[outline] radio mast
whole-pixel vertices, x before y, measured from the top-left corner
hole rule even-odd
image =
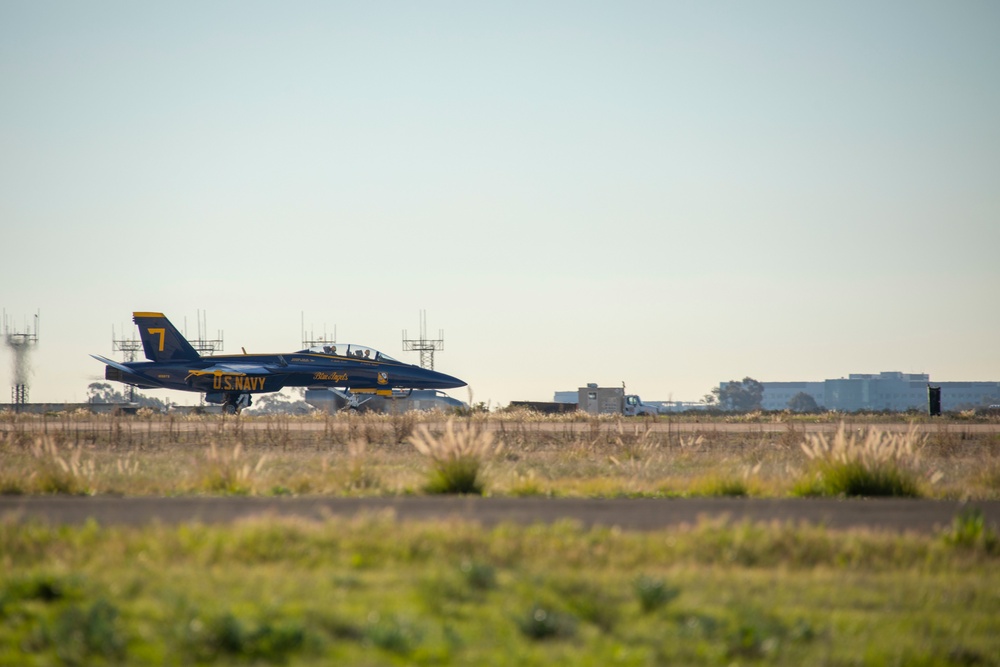
[[[4,338],[5,344],[12,349],[14,357],[14,383],[12,387],[12,401],[15,411],[20,411],[27,402],[29,393],[28,380],[30,373],[30,366],[29,353],[38,343],[38,331],[40,312],[36,312],[32,327],[25,326],[24,330],[18,330],[9,322],[5,310],[3,314]]]
[[[403,340],[402,342],[404,351],[418,351],[420,354],[420,364],[421,368],[432,370],[434,369],[434,352],[444,350],[443,330],[439,330],[439,334],[437,339],[428,339],[426,332],[426,311],[420,310],[420,339],[407,339],[407,330],[403,330]]]
[[[112,336],[113,350],[116,352],[122,352],[123,360],[127,363],[136,361],[137,352],[143,349],[141,341],[134,337],[134,332],[132,338],[115,338],[115,331],[113,325],[112,330]],[[124,397],[130,403],[134,403],[136,396],[136,386],[129,384],[125,384]]]

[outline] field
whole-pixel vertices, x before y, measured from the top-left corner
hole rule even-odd
[[[489,450],[479,456],[479,473],[486,495],[585,497],[739,495],[766,497],[808,495],[802,488],[814,465],[802,446],[820,434],[832,439],[842,425],[847,435],[862,440],[871,433],[909,436],[910,452],[898,462],[913,478],[915,496],[954,499],[1000,499],[1000,423],[956,420],[919,423],[855,420],[847,422],[797,421],[760,417],[755,421],[626,420],[618,418],[541,418],[524,413],[511,415],[478,415],[455,425],[490,436]],[[423,425],[432,436],[444,434],[444,417],[357,415],[350,414],[313,418],[109,417],[75,414],[46,417],[7,414],[0,416],[0,492],[149,495],[204,494],[271,495],[404,495],[424,492],[428,483],[428,459],[411,442]]]
[[[708,520],[677,528],[637,532],[565,522],[548,525],[501,524],[487,528],[459,521],[405,522],[374,515],[313,521],[257,518],[229,525],[59,526],[5,518],[0,524],[0,664],[559,664],[1000,665],[1000,537],[982,515],[970,510],[935,534],[834,530],[812,525],[734,523]],[[774,498],[830,494],[821,445],[846,444],[878,470],[896,470],[914,485],[885,486],[924,498],[994,500],[1000,497],[1000,424],[967,420],[916,423],[856,419],[845,424],[756,416],[744,421],[638,421],[607,419],[540,419],[525,415],[478,415],[450,426],[439,416],[272,418],[93,417],[81,415],[0,416],[0,484],[6,494],[227,495],[411,496],[442,492],[474,461],[478,491],[491,496],[622,497],[756,496]],[[867,459],[863,445],[875,442],[894,457]]]

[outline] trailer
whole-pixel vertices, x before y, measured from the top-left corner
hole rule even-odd
[[[638,395],[626,394],[624,386],[620,387],[600,387],[595,383],[591,383],[578,389],[578,409],[593,415],[608,414],[618,414],[626,416],[656,416],[659,412],[654,406],[643,403]]]

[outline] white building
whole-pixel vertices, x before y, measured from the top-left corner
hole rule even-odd
[[[850,374],[848,378],[830,379],[818,382],[762,382],[764,390],[761,408],[768,410],[787,410],[789,399],[800,393],[811,395],[820,408],[850,412],[864,410],[904,411],[913,409],[926,410],[928,406],[928,385],[941,388],[941,407],[943,411],[953,411],[1000,404],[1000,382],[931,382],[928,374],[910,374],[892,371],[875,374]]]

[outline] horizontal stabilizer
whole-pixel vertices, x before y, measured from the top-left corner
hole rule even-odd
[[[98,355],[91,354],[90,356],[95,359],[124,373],[132,374],[133,372],[130,368],[119,362],[114,361]]]

